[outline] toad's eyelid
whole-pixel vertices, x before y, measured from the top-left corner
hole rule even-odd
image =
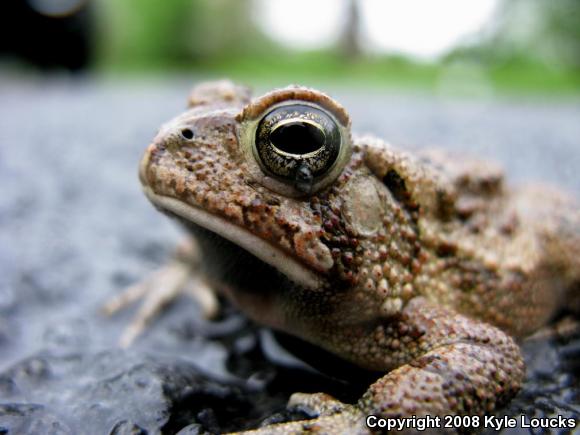
[[[267,93],[260,97],[254,99],[242,109],[242,111],[235,117],[238,122],[254,122],[270,109],[276,106],[285,104],[300,103],[325,110],[333,116],[344,128],[349,129],[351,124],[349,115],[343,106],[329,96],[319,91],[305,87],[299,86],[289,86],[282,89],[278,89]]]

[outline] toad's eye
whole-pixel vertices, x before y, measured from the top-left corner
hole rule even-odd
[[[296,103],[277,107],[265,114],[259,122],[256,131],[254,144],[256,153],[262,166],[275,177],[285,182],[292,183],[297,190],[304,193],[310,193],[315,182],[323,178],[328,174],[335,163],[340,153],[343,140],[340,129],[333,117],[325,111],[307,104]]]

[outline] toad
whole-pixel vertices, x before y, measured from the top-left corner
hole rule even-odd
[[[197,243],[180,250],[175,260],[145,284],[138,285],[107,306],[110,312],[152,289],[137,321],[123,338],[128,344],[155,313],[159,305],[183,289],[191,291],[209,316],[217,310],[215,291],[224,296],[256,322],[299,337],[365,369],[384,372],[355,404],[344,404],[326,394],[293,394],[289,404],[306,406],[318,415],[315,419],[265,426],[254,433],[370,433],[366,418],[487,414],[506,403],[519,391],[526,371],[516,339],[528,335],[547,322],[562,304],[579,305],[580,259],[580,212],[574,201],[555,189],[543,186],[507,187],[501,169],[492,163],[432,150],[412,152],[371,136],[351,136],[349,115],[341,105],[322,92],[299,86],[277,89],[253,100],[247,88],[225,81],[200,84],[190,93],[188,110],[163,126],[146,150],[138,173],[146,196],[158,210],[178,220],[194,237]]]

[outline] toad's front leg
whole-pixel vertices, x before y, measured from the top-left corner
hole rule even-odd
[[[355,405],[344,405],[325,395],[294,395],[291,401],[292,405],[298,402],[318,412],[319,417],[312,420],[288,423],[264,427],[252,433],[296,434],[309,432],[324,433],[368,433],[373,431],[367,426],[366,417],[372,414],[378,418],[396,418],[416,416],[471,415],[480,415],[491,412],[511,399],[518,392],[524,377],[524,365],[519,348],[513,340],[499,329],[457,314],[450,310],[433,306],[423,299],[419,298],[410,302],[398,320],[372,329],[372,334],[357,339],[373,351],[373,356],[378,351],[386,361],[393,361],[393,346],[406,361],[373,384]],[[386,337],[387,330],[396,336]]]
[[[132,285],[108,301],[102,308],[103,313],[110,316],[137,301],[142,300],[141,306],[136,316],[121,336],[119,343],[122,347],[128,347],[147,327],[163,308],[182,294],[189,294],[198,304],[204,317],[210,319],[216,316],[219,308],[218,301],[214,289],[209,283],[200,269],[200,254],[195,240],[188,238],[181,243],[175,253],[174,257],[165,265],[143,280]]]

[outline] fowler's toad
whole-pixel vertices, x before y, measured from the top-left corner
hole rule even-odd
[[[326,394],[293,394],[291,404],[301,403],[319,412],[316,419],[264,427],[257,432],[285,434],[319,430],[323,433],[368,433],[364,416],[372,414],[383,417],[420,415],[487,414],[513,398],[524,379],[524,363],[514,338],[531,333],[548,320],[563,301],[577,300],[580,277],[580,219],[577,206],[564,195],[544,187],[507,188],[500,169],[488,163],[426,150],[416,155],[372,137],[351,137],[349,115],[339,104],[321,92],[301,87],[287,87],[252,100],[247,89],[225,81],[198,85],[191,94],[187,111],[162,127],[140,163],[140,178],[147,196],[157,208],[178,220],[196,236],[202,255],[184,251],[169,275],[176,277],[167,287],[181,288],[195,271],[196,291],[207,311],[216,309],[209,288],[222,292],[255,321],[295,335],[362,367],[384,373],[354,405],[340,403]]]

